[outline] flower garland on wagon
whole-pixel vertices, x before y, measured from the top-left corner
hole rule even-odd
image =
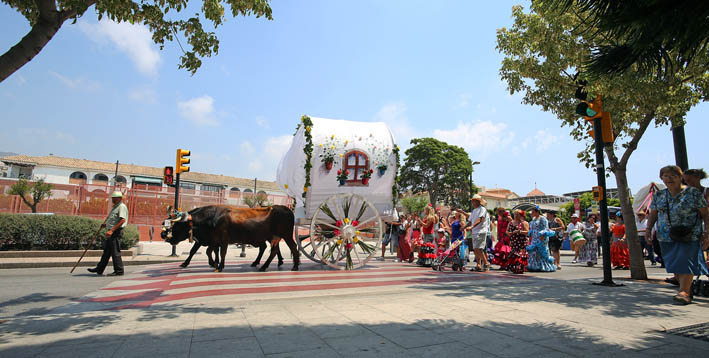
[[[301,126],[305,126],[304,134],[306,141],[306,143],[303,150],[306,156],[306,160],[304,165],[305,175],[305,181],[302,196],[304,205],[305,205],[308,187],[312,186],[311,185],[311,180],[310,171],[312,167],[312,157],[313,147],[312,136],[311,131],[313,124],[309,116],[303,115],[301,118],[301,123],[299,123],[296,129],[296,134]]]

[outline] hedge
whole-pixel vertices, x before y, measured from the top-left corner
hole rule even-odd
[[[8,214],[0,213],[0,250],[4,251],[11,250],[69,250],[84,249],[101,225],[102,221],[84,217],[74,216],[48,215],[14,214]],[[129,224],[124,230],[121,242],[121,249],[126,249],[135,246],[139,238],[138,228]],[[106,228],[102,229],[99,238],[93,245],[93,249],[103,249]]]

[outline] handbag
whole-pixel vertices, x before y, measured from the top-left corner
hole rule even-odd
[[[692,241],[693,237],[693,228],[697,222],[697,216],[695,216],[695,223],[691,226],[686,226],[682,225],[672,226],[671,219],[669,203],[669,198],[668,196],[666,203],[668,219],[668,222],[670,226],[669,235],[672,241],[680,243],[688,243]]]

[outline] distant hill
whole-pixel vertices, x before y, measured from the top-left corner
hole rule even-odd
[[[17,153],[9,152],[0,152],[0,157],[11,156],[18,155]]]

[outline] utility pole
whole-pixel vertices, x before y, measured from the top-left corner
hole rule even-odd
[[[688,163],[688,159],[685,136],[684,125],[680,125],[672,128],[672,132],[676,165],[680,167],[682,171],[686,171],[689,168]]]
[[[113,181],[114,181],[114,186],[115,188],[118,184],[117,179],[117,175],[119,162],[117,159],[116,163]]]
[[[603,281],[599,283],[593,283],[599,285],[615,287],[616,286],[623,286],[614,283],[612,278],[610,245],[608,208],[606,196],[607,190],[606,191],[605,171],[603,150],[604,144],[602,133],[601,117],[593,118],[596,162],[596,169],[598,184],[601,188],[601,193],[599,202],[599,206],[601,226],[601,243],[603,259]]]

